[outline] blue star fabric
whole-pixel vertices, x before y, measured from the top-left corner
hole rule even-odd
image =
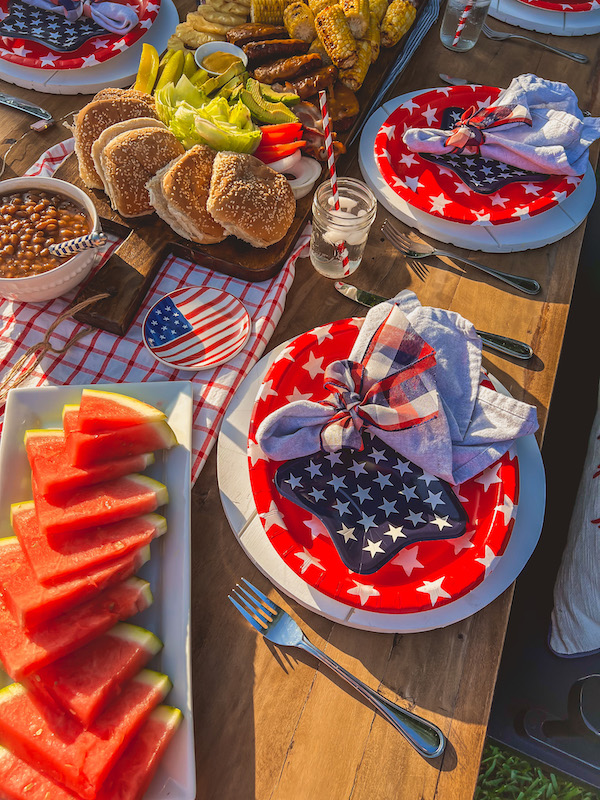
[[[363,431],[363,450],[346,448],[330,453],[320,452],[288,461],[278,468],[275,475],[276,488],[285,498],[313,514],[325,525],[344,565],[353,572],[366,575],[376,572],[406,546],[421,541],[457,538],[466,531],[467,515],[449,484],[425,472],[367,431]]]
[[[20,0],[11,0],[9,7],[9,14],[0,23],[0,35],[11,38],[17,38],[39,42],[57,52],[71,52],[77,49],[93,36],[107,35],[107,31],[90,18],[86,16],[82,16],[78,19],[70,21],[60,14],[33,6]],[[63,0],[67,10],[75,4],[70,0]]]

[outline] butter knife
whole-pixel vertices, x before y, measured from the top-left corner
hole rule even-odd
[[[0,92],[0,103],[32,115],[40,119],[45,121],[46,125],[43,127],[48,127],[54,123],[54,119],[50,113],[44,109],[26,100]],[[36,131],[44,128],[36,127]],[[40,123],[34,123],[37,127]]]
[[[476,331],[485,346],[504,355],[508,355],[518,359],[527,360],[533,356],[533,351],[530,346],[520,341],[505,336],[478,330]],[[366,307],[372,307],[388,299],[360,289],[352,285],[337,280],[334,285],[337,291],[352,300]]]
[[[475,85],[479,84],[474,84],[470,81],[466,79],[462,78],[454,77],[446,74],[440,73],[438,76],[441,80],[450,85],[454,86]]]

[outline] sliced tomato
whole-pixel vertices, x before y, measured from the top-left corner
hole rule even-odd
[[[299,140],[283,144],[279,144],[267,146],[263,146],[262,142],[253,154],[265,163],[269,163],[276,161],[292,154],[301,148],[307,143],[303,140]]]
[[[300,137],[302,129],[302,123],[298,122],[289,122],[280,124],[261,126],[262,137],[261,144],[268,146],[292,142]]]

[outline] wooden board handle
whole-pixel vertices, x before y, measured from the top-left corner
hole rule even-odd
[[[120,336],[125,335],[144,299],[156,274],[164,259],[171,239],[170,232],[162,221],[153,220],[153,224],[132,231],[105,263],[83,286],[73,302],[74,305],[97,294],[108,292],[110,297],[98,301],[74,315],[78,321]]]

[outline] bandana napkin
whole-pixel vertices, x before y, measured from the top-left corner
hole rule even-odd
[[[477,154],[526,170],[547,174],[577,176],[584,175],[588,162],[588,148],[600,135],[600,118],[583,117],[578,105],[577,97],[567,84],[542,79],[531,73],[515,77],[508,88],[502,92],[491,107],[466,111],[452,132],[429,128],[410,128],[403,134],[403,141],[411,151],[438,154],[464,153]]]
[[[64,16],[69,21],[74,22],[82,16],[89,16],[99,25],[110,32],[125,34],[135,27],[139,21],[139,17],[131,7],[114,2],[107,2],[95,0],[23,0],[29,5]]]
[[[427,472],[453,484],[458,484],[478,474],[504,454],[517,438],[534,433],[538,426],[535,408],[481,385],[481,342],[472,324],[454,312],[421,306],[414,292],[404,291],[392,300],[379,304],[368,313],[349,358],[330,364],[323,377],[331,395],[323,402],[297,401],[278,409],[263,420],[257,432],[257,443],[268,457],[280,462],[322,451],[332,452],[344,447],[363,449],[362,432],[363,427]]]

